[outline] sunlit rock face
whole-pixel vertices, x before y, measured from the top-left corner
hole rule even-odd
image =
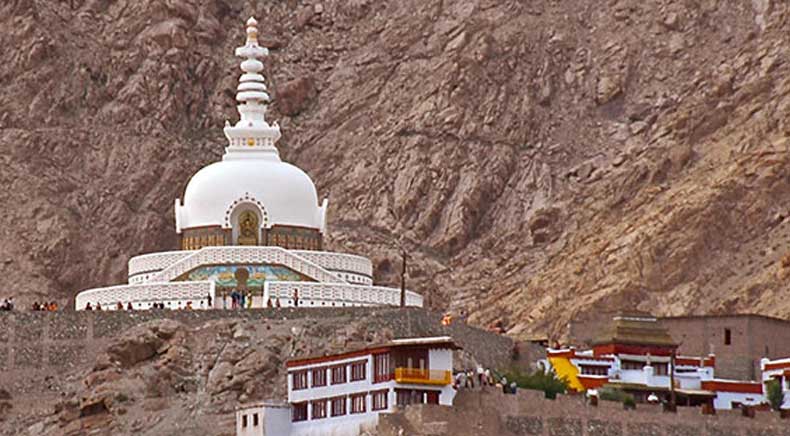
[[[471,322],[486,325],[497,321],[513,335],[535,331],[561,334],[575,313],[632,307],[664,314],[749,311],[788,316],[785,254],[789,231],[788,126],[788,5],[783,2],[699,2],[695,5],[629,0],[603,4],[594,2],[376,1],[324,1],[318,4],[145,1],[87,2],[4,2],[0,9],[6,49],[0,52],[0,164],[0,205],[0,270],[21,306],[44,298],[65,302],[80,289],[123,281],[128,254],[175,249],[173,198],[182,198],[188,177],[222,156],[223,123],[236,120],[237,60],[227,55],[245,35],[238,23],[252,15],[259,17],[260,43],[272,49],[267,61],[272,120],[278,120],[284,137],[277,145],[283,160],[302,168],[332,204],[327,248],[364,254],[374,259],[378,279],[394,284],[400,279],[399,238],[409,251],[407,284],[436,306],[468,311]],[[294,101],[294,90],[286,92],[287,108],[280,110],[278,92],[287,82],[310,80],[315,89]]]

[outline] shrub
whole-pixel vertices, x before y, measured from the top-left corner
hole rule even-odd
[[[555,399],[557,394],[563,394],[567,392],[568,388],[567,380],[558,378],[553,371],[547,372],[540,370],[530,373],[525,373],[518,369],[513,369],[503,374],[509,382],[515,381],[519,388],[538,390],[543,391],[546,399]]]
[[[636,408],[636,404],[635,400],[633,396],[627,395],[623,400],[623,405],[625,409],[634,409]]]
[[[781,383],[777,380],[771,380],[766,383],[766,396],[769,403],[773,410],[780,410],[784,399]]]
[[[624,405],[627,401],[635,403],[633,396],[619,389],[611,388],[607,388],[605,387],[598,390],[600,400],[607,401],[622,402]]]

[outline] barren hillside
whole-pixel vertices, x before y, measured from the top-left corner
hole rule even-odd
[[[24,303],[47,297],[65,301],[83,288],[123,281],[128,255],[175,248],[172,204],[194,171],[219,157],[225,144],[220,129],[226,119],[236,119],[233,92],[239,71],[231,50],[243,41],[243,19],[257,15],[265,42],[272,50],[266,69],[276,100],[270,117],[283,125],[282,156],[305,169],[330,199],[330,248],[371,255],[381,282],[395,282],[398,264],[393,241],[401,238],[412,252],[409,287],[426,294],[434,308],[469,309],[472,321],[485,324],[500,318],[513,335],[544,331],[560,335],[569,317],[598,308],[634,307],[663,314],[747,311],[789,317],[788,292],[790,216],[790,5],[776,0],[615,1],[367,0],[288,1],[172,0],[9,0],[0,9],[0,157],[1,161],[0,272],[9,281],[2,294],[15,294]]]

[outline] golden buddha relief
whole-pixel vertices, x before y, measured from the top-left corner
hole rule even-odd
[[[240,216],[238,220],[239,224],[238,245],[258,245],[258,217],[253,211],[245,211]]]

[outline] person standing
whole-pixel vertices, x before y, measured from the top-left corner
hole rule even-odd
[[[298,307],[299,303],[299,300],[298,289],[294,289],[293,297],[294,307]]]

